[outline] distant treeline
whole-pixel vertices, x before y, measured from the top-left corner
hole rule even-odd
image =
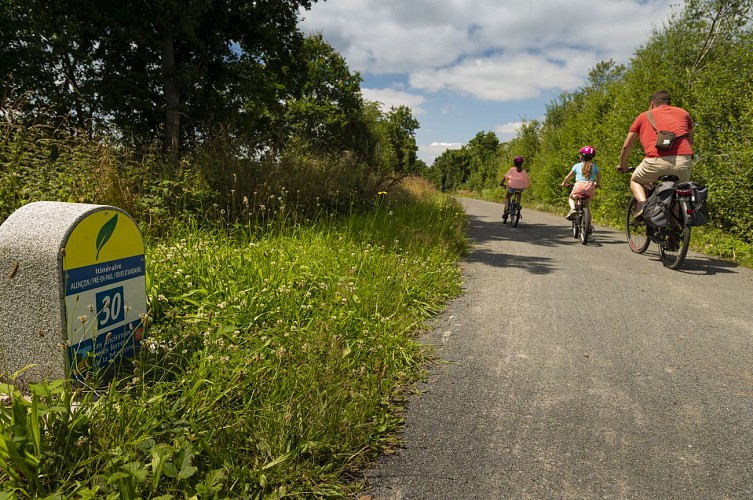
[[[577,150],[587,143],[597,149],[596,163],[604,170],[603,184],[594,201],[595,216],[616,223],[623,219],[625,202],[629,196],[627,177],[614,171],[628,128],[639,113],[648,109],[650,95],[657,90],[669,90],[674,105],[688,109],[695,123],[693,181],[708,185],[712,227],[745,242],[753,243],[753,70],[752,2],[748,0],[689,0],[663,23],[625,66],[606,60],[591,70],[587,84],[572,92],[566,92],[549,104],[543,121],[527,121],[513,140],[500,144],[491,132],[481,132],[461,150],[449,150],[435,160],[429,177],[445,191],[469,189],[481,192],[495,189],[516,155],[524,155],[533,186],[527,194],[529,200],[565,206],[566,193],[559,185],[570,167],[577,162]],[[631,157],[631,165],[638,165],[642,156],[641,147],[635,147]]]

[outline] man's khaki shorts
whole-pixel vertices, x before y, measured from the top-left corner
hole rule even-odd
[[[675,175],[679,178],[679,182],[689,182],[690,178],[693,160],[691,155],[674,155],[655,158],[646,157],[636,168],[630,179],[643,184],[652,183],[658,180],[660,176],[667,175]]]

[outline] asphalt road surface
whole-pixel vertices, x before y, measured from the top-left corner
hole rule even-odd
[[[499,204],[463,199],[475,248],[463,263],[464,295],[451,302],[422,341],[437,345],[440,362],[433,366],[418,395],[410,397],[401,449],[383,457],[367,475],[366,499],[663,498],[692,499],[753,498],[753,271],[691,252],[680,272],[663,268],[654,243],[644,255],[630,253],[623,233],[598,227],[587,247],[571,237],[569,222],[561,217],[525,209],[518,228],[501,224]]]

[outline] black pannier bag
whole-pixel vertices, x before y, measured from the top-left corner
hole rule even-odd
[[[644,209],[643,218],[647,225],[654,227],[666,227],[670,220],[671,215],[670,212],[675,187],[673,182],[669,181],[664,181],[656,187],[651,195],[647,200]]]
[[[709,216],[707,203],[708,187],[699,185],[693,182],[683,183],[683,187],[692,190],[691,202],[693,213],[689,215],[689,220],[688,224],[691,226],[700,226],[705,224],[709,221]]]

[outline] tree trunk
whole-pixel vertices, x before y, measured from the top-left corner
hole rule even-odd
[[[180,106],[178,81],[173,43],[172,29],[167,26],[163,28],[162,45],[162,62],[163,80],[166,108],[166,113],[163,148],[165,153],[176,158],[179,152]]]

